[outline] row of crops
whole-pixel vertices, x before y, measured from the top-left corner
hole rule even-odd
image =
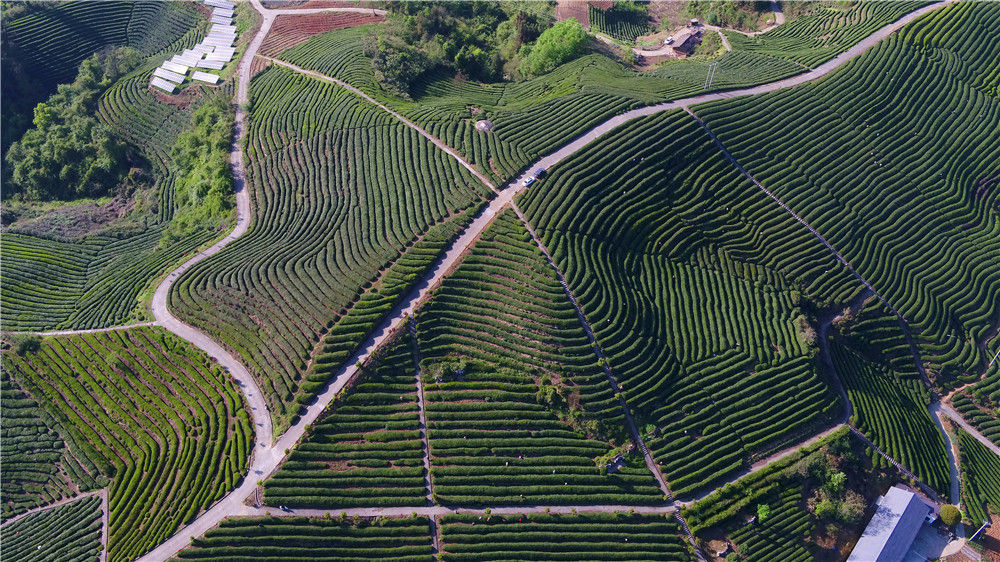
[[[192,230],[170,244],[160,244],[163,232],[175,212],[172,162],[169,155],[178,135],[190,125],[190,114],[202,103],[198,100],[183,109],[161,102],[148,89],[149,69],[140,69],[114,82],[104,93],[99,101],[98,116],[118,136],[126,141],[151,165],[154,185],[124,223],[78,239],[60,239],[8,232],[2,234],[4,264],[0,294],[5,313],[5,328],[20,331],[35,331],[57,329],[89,329],[126,323],[140,318],[139,301],[153,279],[217,233]],[[203,100],[215,95],[230,95],[225,89],[218,94],[202,87],[198,99]],[[195,36],[192,30],[179,41],[193,41]]]
[[[432,300],[422,308],[419,317],[419,337],[423,359],[431,363],[455,357],[475,359],[516,369],[527,370],[557,382],[562,388],[553,405],[576,417],[576,424],[591,426],[598,433],[622,437],[623,419],[622,412],[573,306],[540,250],[513,211],[508,209],[498,216],[466,255],[461,265],[446,278]]]
[[[996,213],[1000,191],[987,188],[1000,160],[1000,103],[996,91],[996,69],[1000,61],[1000,13],[987,4],[951,5],[925,15],[823,81],[755,97],[754,102],[724,100],[694,108],[744,167],[829,240],[905,319],[927,368],[943,388],[978,378],[990,359],[981,345],[995,330],[996,300],[1000,290],[1000,236],[1000,216]]]
[[[473,514],[456,514],[443,516],[439,522],[442,547],[441,559],[448,561],[529,560],[596,561],[602,560],[657,561],[680,561],[693,559],[690,548],[681,535],[680,524],[670,515],[645,515],[628,513],[562,514],[531,513],[520,515],[488,516]]]
[[[621,435],[621,415],[571,304],[524,227],[509,209],[499,216],[418,314],[417,332],[425,387],[426,409],[435,500],[444,504],[489,505],[508,503],[530,505],[610,503],[643,504],[663,502],[662,494],[645,465],[637,457],[614,472],[604,470],[594,460],[608,454],[611,447],[597,436],[602,433]],[[590,424],[587,415],[607,416]]]
[[[251,111],[246,143],[247,178],[254,214],[249,232],[217,255],[196,265],[175,284],[170,304],[185,321],[198,326],[243,358],[268,398],[277,431],[282,431],[299,412],[298,400],[308,401],[321,380],[303,380],[319,342],[423,232],[481,203],[487,191],[470,173],[416,132],[342,88],[274,66],[258,75],[251,84]]]
[[[849,397],[853,409],[852,424],[869,438],[881,449],[916,475],[923,481],[943,494],[948,493],[950,482],[950,470],[945,440],[935,425],[927,408],[930,399],[928,391],[919,378],[894,372],[880,363],[875,362],[836,342],[830,347],[833,363]],[[876,453],[872,459],[876,466],[888,467],[888,461]]]
[[[0,469],[0,491],[2,495],[2,516],[4,520],[30,509],[43,506],[73,495],[74,476],[83,477],[87,473],[77,468],[58,434],[46,425],[44,410],[39,409],[37,403],[18,386],[5,369],[0,374],[0,408],[3,412],[3,422],[0,426],[0,455],[3,459]],[[81,478],[76,484],[82,488],[93,483]]]
[[[439,558],[445,560],[494,560],[498,561],[537,560],[593,561],[599,560],[672,561],[689,560],[693,557],[681,536],[679,524],[671,516],[622,513],[568,514],[532,513],[506,516],[470,514],[445,515],[439,522],[441,551]],[[177,555],[179,560],[215,560],[264,559],[277,561],[314,559],[331,561],[362,560],[424,561],[434,559],[429,518],[412,516],[400,518],[312,518],[296,517],[228,519]]]
[[[132,559],[160,543],[235,486],[246,470],[253,441],[252,428],[241,395],[229,377],[200,352],[159,328],[143,328],[43,339],[38,352],[6,353],[5,367],[37,401],[77,462],[88,477],[108,481],[110,510],[109,561]]]
[[[101,550],[102,514],[101,497],[92,495],[54,508],[39,511],[3,527],[0,533],[0,558],[22,562],[98,562]]]
[[[305,393],[301,399],[304,403],[312,393],[317,392],[354,352],[358,345],[367,338],[380,319],[393,309],[415,280],[423,278],[435,261],[477,214],[483,205],[476,205],[444,222],[433,226],[409,247],[405,249],[400,257],[387,267],[383,274],[333,326],[324,336],[321,346],[317,348],[312,370],[307,376],[307,381],[303,386]]]
[[[957,429],[961,472],[963,510],[973,527],[977,527],[990,518],[990,513],[995,514],[1000,513],[1000,457],[962,429]]]
[[[832,444],[843,443],[851,437],[846,428],[824,439],[769,465],[765,468],[725,486],[684,509],[681,514],[699,540],[716,539],[721,531],[734,543],[743,560],[787,560],[806,561],[815,559],[820,549],[810,538],[816,526],[815,517],[805,509],[804,483],[796,467],[818,462]],[[766,505],[769,512],[764,518],[759,517],[761,505]]]
[[[734,50],[780,57],[810,68],[814,68],[839,54],[879,29],[897,20],[906,14],[927,3],[923,1],[907,0],[903,1],[873,1],[857,2],[847,6],[824,6],[808,14],[797,17],[764,34],[749,36],[733,31],[723,31]]]
[[[264,500],[268,505],[297,507],[404,506],[420,506],[426,503],[425,471],[423,464],[424,451],[420,433],[412,340],[408,333],[396,339],[358,377],[358,381],[346,394],[333,401],[319,421],[312,425],[306,438],[295,447],[278,472],[264,484]]]
[[[751,461],[830,422],[842,409],[817,367],[814,336],[803,305],[824,307],[850,300],[859,287],[810,234],[739,175],[690,116],[680,111],[636,120],[616,130],[564,161],[538,186],[521,194],[519,202],[565,275],[622,386],[625,398],[649,434],[648,445],[662,466],[675,495],[686,496],[746,467]]]
[[[996,444],[1000,445],[1000,414],[997,413],[996,403],[991,394],[988,398],[977,388],[972,391],[957,394],[951,399],[954,407],[966,421],[972,425],[982,434]]]
[[[628,3],[623,5],[619,3],[606,10],[588,4],[589,18],[591,30],[605,34],[617,40],[627,42],[634,42],[640,36],[650,32],[652,28],[649,22],[649,17],[645,6]]]
[[[237,517],[223,520],[219,526],[194,539],[190,547],[180,552],[175,560],[229,561],[234,560],[265,560],[277,562],[311,560],[335,561],[390,560],[402,562],[425,562],[434,558],[428,517],[415,517],[363,519],[286,517],[254,518]]]

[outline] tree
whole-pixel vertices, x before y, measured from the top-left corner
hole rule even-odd
[[[771,514],[771,507],[767,504],[757,504],[757,514],[758,522],[762,522],[769,518]]]
[[[134,49],[123,48],[85,59],[80,65],[77,77],[72,83],[60,85],[56,93],[34,108],[32,125],[17,142],[13,143],[6,156],[8,174],[5,178],[4,194],[19,193],[22,198],[30,200],[45,200],[104,195],[121,184],[129,169],[124,144],[113,136],[109,128],[95,118],[99,96],[117,77],[137,65],[138,55]]]
[[[523,66],[523,70],[526,75],[539,75],[549,72],[558,66],[574,58],[583,52],[588,39],[588,35],[581,25],[574,18],[570,18],[554,25],[543,32],[533,46],[522,48],[527,50]]]
[[[850,489],[838,506],[838,519],[842,522],[848,524],[856,524],[860,522],[864,514],[866,507],[866,503],[864,497],[860,494]]]
[[[950,504],[946,504],[941,507],[939,516],[942,522],[948,526],[953,527],[961,521],[962,516],[960,510],[954,505]]]

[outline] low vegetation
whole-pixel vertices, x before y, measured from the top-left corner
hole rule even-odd
[[[262,518],[231,518],[223,520],[219,526],[207,532],[204,537],[194,539],[191,546],[181,551],[174,560],[194,560],[215,561],[264,558],[277,562],[309,560],[344,561],[377,561],[422,562],[431,559],[433,553],[430,535],[430,521],[425,517],[385,518],[344,518],[266,517]]]
[[[996,78],[997,48],[981,46],[997,44],[1000,13],[985,4],[958,4],[933,11],[872,48],[830,78],[756,97],[753,104],[725,100],[694,108],[745,169],[824,236],[905,320],[924,364],[938,386],[947,389],[977,379],[989,361],[981,345],[995,331],[995,295],[1000,289],[1000,275],[994,265],[1000,257],[1000,239],[992,235],[1000,226],[995,210],[1000,190],[982,188],[995,173],[1000,147]],[[894,112],[881,111],[890,95]]]
[[[419,425],[415,364],[412,353],[413,339],[405,332],[359,374],[356,382],[329,406],[321,418],[309,429],[307,437],[293,450],[278,472],[264,483],[264,502],[273,506],[328,508],[363,506],[423,506],[426,502],[426,475],[423,464],[424,454]]]
[[[446,515],[439,521],[442,544],[441,559],[447,561],[496,560],[558,560],[571,561],[628,560],[634,561],[659,560],[683,561],[693,559],[689,546],[682,536],[680,526],[672,516],[617,513],[559,514],[537,513],[513,515],[484,515],[462,514]]]
[[[96,562],[100,559],[102,526],[101,497],[90,496],[53,508],[34,513],[3,527],[0,533],[0,556],[5,560],[16,560],[20,562]]]
[[[200,230],[218,230],[232,221],[234,183],[229,159],[234,127],[234,113],[227,99],[215,96],[211,101],[203,104],[191,115],[191,128],[181,133],[171,151],[171,158],[176,169],[174,184],[176,209],[169,225],[163,235],[164,243],[176,242]]]
[[[246,471],[253,440],[252,428],[241,395],[229,377],[203,354],[161,329],[143,328],[64,337],[44,338],[38,351],[21,355],[5,353],[5,367],[37,401],[79,465],[73,468],[102,487],[109,486],[110,524],[108,544],[110,562],[134,559],[164,540],[235,486]]]

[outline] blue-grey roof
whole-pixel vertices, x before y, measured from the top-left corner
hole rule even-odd
[[[932,511],[915,494],[894,486],[880,499],[875,513],[848,559],[849,562],[897,562],[902,560],[923,524],[925,517]]]

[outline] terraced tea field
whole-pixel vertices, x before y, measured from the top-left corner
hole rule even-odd
[[[325,380],[302,380],[320,349],[317,342],[360,301],[362,295],[424,232],[479,204],[487,190],[474,177],[418,134],[341,88],[273,67],[256,77],[249,87],[253,106],[247,137],[248,182],[255,214],[249,234],[232,244],[224,253],[196,265],[176,284],[170,301],[184,321],[200,327],[243,358],[268,397],[277,432],[285,429],[299,410],[298,402],[308,403]]]
[[[834,418],[841,407],[816,367],[814,338],[802,308],[809,298],[825,305],[849,300],[858,288],[846,273],[801,226],[762,199],[717,151],[708,136],[686,114],[673,112],[636,120],[568,158],[538,187],[523,193],[519,202],[553,256],[582,307],[640,425],[652,424],[648,445],[661,464],[674,493],[684,497],[744,467],[751,460]],[[781,387],[772,385],[778,372],[783,373]]]
[[[71,469],[72,460],[58,434],[46,425],[43,411],[39,410],[37,403],[20,388],[5,369],[0,374],[0,407],[3,411],[3,422],[0,426],[0,455],[4,459],[0,469],[0,480],[2,484],[2,516],[4,520],[33,508],[44,506],[66,497],[72,496],[74,483],[71,475],[82,473]]]
[[[995,330],[995,296],[1000,289],[1000,239],[994,234],[1000,226],[996,209],[997,190],[977,188],[995,174],[1000,151],[1000,108],[996,88],[998,12],[986,4],[950,5],[916,21],[825,80],[757,97],[754,104],[724,100],[694,108],[738,161],[766,187],[819,231],[906,321],[926,367],[944,388],[975,379],[990,361],[979,344]]]
[[[590,26],[591,30],[603,33],[619,41],[634,42],[640,36],[650,32],[652,28],[648,21],[648,17],[644,5],[642,10],[626,10],[613,6],[606,10],[588,4]]]
[[[27,562],[96,562],[100,559],[102,524],[102,501],[99,496],[93,495],[56,507],[34,513],[3,527],[0,533],[0,555],[3,559]]]
[[[26,354],[5,353],[5,368],[35,397],[84,473],[110,488],[109,561],[133,559],[158,544],[233,487],[244,476],[253,437],[241,396],[224,372],[212,366],[208,358],[161,329],[143,328],[43,339],[40,351]]]
[[[920,1],[865,1],[846,6],[824,6],[806,15],[795,18],[766,33],[750,36],[733,31],[723,31],[734,50],[779,57],[810,68],[815,68],[840,53],[881,27],[894,21],[924,4]]]
[[[1000,506],[1000,458],[967,433],[958,428],[958,445],[960,450],[963,488],[962,492],[963,508],[967,518],[977,527],[987,520],[988,512],[996,514]]]
[[[950,482],[949,467],[945,441],[937,429],[927,409],[930,397],[926,388],[915,373],[909,375],[893,371],[879,363],[873,362],[847,347],[835,344],[831,350],[836,370],[842,380],[854,410],[851,422],[884,451],[942,494],[947,494]],[[877,466],[888,467],[888,463],[880,456],[874,455],[872,459]]]
[[[326,560],[392,560],[404,562],[426,561],[432,558],[429,521],[425,516],[394,519],[366,519],[354,520],[274,517],[270,518],[239,518],[227,519],[216,529],[209,531],[204,538],[195,539],[191,546],[179,553],[177,560],[206,560],[261,559],[290,562],[309,559]]]
[[[428,364],[465,359],[478,360],[532,373],[535,378],[547,380],[554,393],[552,405],[564,416],[570,416],[575,424],[598,434],[622,436],[623,424],[621,411],[576,312],[551,268],[523,225],[510,209],[502,213],[476,243],[460,265],[444,282],[433,299],[420,311],[418,331],[423,359]]]
[[[412,352],[413,339],[406,333],[385,350],[384,354],[362,373],[346,395],[333,402],[319,422],[313,425],[307,438],[294,449],[280,470],[264,484],[264,500],[268,505],[277,506],[331,508],[374,505],[393,506],[425,506],[427,495],[415,380],[416,366]]]
[[[448,561],[487,560],[560,560],[573,561],[624,560],[640,561],[664,560],[679,561],[692,559],[689,546],[682,537],[680,526],[671,516],[618,513],[578,514],[534,514],[485,516],[472,514],[448,515],[441,518],[442,559]]]
[[[117,80],[101,99],[99,116],[149,160],[157,183],[143,222],[109,239],[51,240],[4,231],[3,311],[18,329],[100,325],[135,320],[152,278],[165,274],[151,306],[156,326],[42,337],[4,333],[3,520],[36,509],[2,528],[4,558],[94,559],[106,539],[109,560],[699,560],[725,542],[744,560],[813,560],[854,542],[875,496],[908,477],[958,497],[974,522],[996,510],[998,458],[975,428],[995,434],[998,262],[996,182],[1000,12],[985,4],[927,6],[914,24],[885,27],[920,3],[859,3],[822,9],[744,41],[719,59],[718,89],[808,74],[730,93],[703,93],[708,60],[697,57],[641,73],[594,51],[535,79],[484,85],[431,71],[414,84],[410,101],[389,96],[378,87],[363,45],[375,26],[326,30],[399,15],[371,9],[310,0],[297,15],[251,2],[261,25],[247,42],[238,84],[199,88],[169,100],[146,89],[149,67]],[[172,146],[200,104],[219,95],[236,100],[233,165],[238,227],[224,239],[172,269],[212,232],[159,244],[174,215]],[[962,473],[948,453],[937,415],[956,424]],[[503,185],[533,162],[548,171],[531,186]],[[351,82],[377,102],[312,74],[305,67]],[[497,182],[493,190],[476,179],[470,164]],[[936,393],[963,387],[939,404]],[[675,104],[647,105],[697,93]]]

